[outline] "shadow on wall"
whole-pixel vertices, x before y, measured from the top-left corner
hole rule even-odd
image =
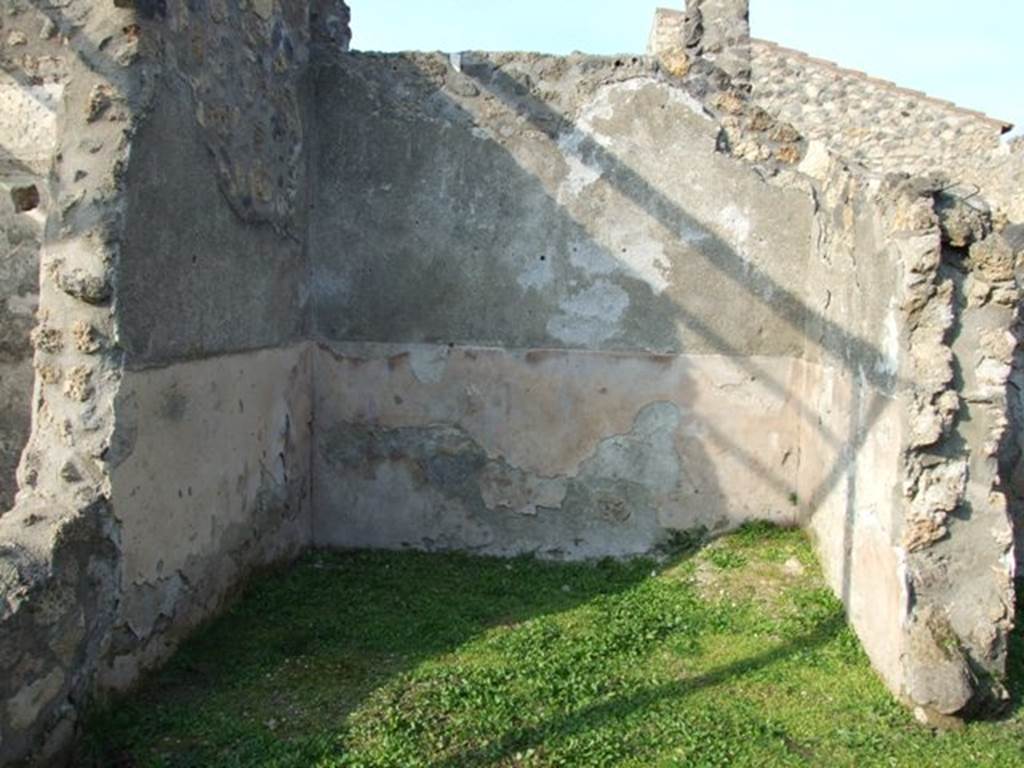
[[[807,304],[792,288],[782,285],[653,186],[645,178],[588,135],[579,142],[580,157],[626,198],[638,204],[669,232],[704,230],[707,235],[695,244],[702,258],[735,286],[738,295],[763,306],[811,343],[820,342],[827,356],[850,373],[852,382],[847,435],[837,437],[803,401],[796,404],[799,417],[809,429],[818,432],[835,454],[831,467],[807,499],[802,500],[805,515],[811,515],[835,488],[845,482],[844,558],[840,599],[849,606],[854,532],[856,527],[858,454],[899,382],[889,371],[885,353],[876,345],[854,335]],[[580,127],[536,97],[503,70],[488,67],[468,73],[483,88],[501,100],[554,142],[567,132],[580,133]],[[753,378],[766,382],[780,397],[786,396],[786,385],[752,362],[685,305],[676,302],[672,308],[677,321],[706,339],[716,353],[738,357]],[[739,443],[742,437],[725,435],[711,424],[703,424],[712,443],[737,456],[769,485],[785,491],[787,482],[757,457],[746,452]]]
[[[703,508],[702,519],[724,520],[725,497],[696,430],[705,430],[689,412],[699,399],[689,372],[669,355],[630,356],[635,349],[677,349],[680,345],[672,302],[636,276],[581,292],[594,300],[576,315],[552,320],[582,347],[614,341],[616,302],[628,294],[630,306],[651,308],[634,322],[641,344],[618,344],[623,354],[600,359],[585,352],[572,359],[549,337],[550,303],[536,285],[587,277],[568,257],[606,261],[615,272],[616,256],[590,236],[498,142],[470,139],[472,117],[453,102],[434,105],[454,129],[385,118],[326,149],[314,165],[340,170],[341,185],[371,189],[367,205],[329,204],[316,195],[321,218],[332,218],[315,247],[318,253],[342,243],[342,279],[321,259],[314,261],[319,333],[330,340],[452,345],[447,368],[480,377],[421,395],[428,411],[462,415],[461,424],[383,428],[377,422],[401,422],[414,397],[390,383],[399,378],[413,382],[406,353],[380,363],[326,359],[348,398],[372,402],[362,419],[328,419],[331,402],[319,411],[321,442],[318,505],[328,510],[313,539],[325,544],[328,525],[339,532],[330,542],[385,547],[398,528],[411,545],[499,552],[503,540],[520,550],[567,555],[586,540],[590,555],[649,551],[659,540],[658,497],[678,495],[679,506]],[[496,478],[495,486],[559,487],[550,506],[524,516],[489,502],[478,478]],[[514,448],[495,460],[471,433],[490,430]],[[404,89],[434,89],[427,78],[396,56]],[[337,103],[355,120],[373,109],[356,88]],[[461,350],[461,343],[529,351],[516,363],[487,349]],[[513,453],[546,458],[526,479]],[[338,89],[334,71],[320,77],[320,89]],[[515,423],[532,425],[534,434],[510,435]],[[495,254],[511,247],[519,258],[517,265]],[[372,197],[386,187],[395,193],[386,203]],[[593,413],[598,387],[604,394],[602,413]],[[494,194],[473,196],[483,178]],[[405,493],[409,482],[423,483],[424,493]],[[700,524],[681,518],[680,529]]]
[[[17,467],[31,428],[33,376],[31,332],[36,322],[39,285],[39,253],[44,227],[44,210],[47,200],[42,153],[51,149],[41,140],[48,139],[47,130],[56,124],[55,101],[46,87],[27,81],[17,70],[0,72],[0,110],[7,112],[0,119],[0,279],[0,516],[13,506],[17,488]]]
[[[897,383],[886,371],[884,352],[809,307],[800,296],[709,229],[706,220],[689,213],[577,123],[531,93],[531,87],[484,57],[465,54],[458,61],[464,87],[493,96],[510,123],[519,122],[555,147],[570,145],[584,172],[602,180],[614,196],[643,213],[646,228],[659,233],[699,233],[687,243],[700,259],[693,272],[716,286],[689,288],[682,298],[653,290],[650,280],[584,217],[573,212],[545,186],[545,168],[529,168],[494,136],[477,129],[477,117],[439,88],[437,71],[422,70],[413,56],[351,56],[320,72],[318,104],[331,104],[322,94],[347,79],[346,66],[375,66],[396,71],[403,105],[381,117],[377,99],[387,98],[379,79],[368,86],[369,93],[347,93],[341,107],[354,117],[374,113],[373,136],[358,132],[321,152],[315,164],[320,169],[344,166],[346,175],[371,190],[369,204],[331,207],[332,228],[312,244],[316,254],[345,242],[344,254],[358,253],[343,280],[315,259],[316,316],[320,335],[326,339],[442,344],[468,343],[523,348],[594,348],[648,352],[653,357],[687,353],[724,355],[779,401],[793,400],[793,386],[765,367],[758,354],[800,357],[807,343],[821,343],[834,362],[849,371],[854,387],[848,435],[836,435],[798,395],[790,407],[806,428],[817,432],[836,456],[823,481],[803,503],[810,511],[847,478],[847,540],[853,536],[855,502],[854,479],[859,451]],[[580,334],[567,345],[549,333],[550,301],[528,281],[533,271],[555,275],[555,283],[590,285],[576,293],[585,297],[597,283],[593,274],[611,275],[628,299],[627,335],[601,328],[602,315],[617,311],[607,293],[582,315],[598,329],[596,337]],[[747,435],[704,419],[696,423],[680,453],[683,472],[705,482],[715,473],[703,444],[732,457],[783,498],[793,492],[792,478],[743,445]],[[711,519],[723,519],[729,498],[717,484],[699,499]],[[437,119],[416,122],[415,103],[422,98]],[[466,167],[491,180],[493,194],[484,195]],[[464,290],[467,274],[494,292]],[[327,106],[330,126],[345,122]],[[415,190],[409,197],[394,197],[403,186]],[[512,252],[518,264],[491,255]],[[473,230],[477,220],[492,223],[491,229]],[[580,262],[605,265],[588,273]],[[696,392],[691,380],[680,388]]]

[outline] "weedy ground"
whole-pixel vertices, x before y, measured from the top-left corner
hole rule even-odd
[[[83,766],[302,768],[367,767],[600,766],[1024,766],[1024,711],[1016,704],[1003,718],[940,734],[919,725],[882,687],[822,578],[809,546],[801,534],[758,525],[703,547],[681,547],[665,559],[571,565],[412,553],[316,553],[255,583],[233,609],[186,644],[171,663],[129,698],[91,716],[78,764]],[[1015,696],[1021,696],[1023,642],[1015,637]]]

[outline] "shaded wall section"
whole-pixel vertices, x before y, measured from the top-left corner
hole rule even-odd
[[[233,176],[220,176],[195,115],[200,103],[177,80],[167,77],[139,134],[128,173],[129,199],[123,252],[118,273],[118,307],[126,365],[116,403],[117,423],[112,452],[111,492],[121,532],[123,594],[103,683],[119,687],[132,683],[139,669],[163,658],[186,631],[215,611],[251,568],[296,554],[309,541],[309,458],[311,359],[302,336],[306,322],[306,268],[302,243],[268,221],[245,221],[243,202],[236,209],[230,196]]]
[[[322,345],[317,358],[314,539],[320,544],[461,548],[500,553],[529,551],[575,557],[648,551],[679,530],[726,527],[754,517],[795,522],[803,335],[800,289],[811,248],[811,193],[792,173],[771,183],[720,150],[720,127],[681,89],[661,80],[651,59],[462,54],[458,55],[348,55],[320,71],[317,83],[316,209],[311,225],[315,331]]]
[[[801,433],[802,460],[799,495],[828,580],[846,606],[848,615],[875,667],[898,694],[902,683],[903,624],[911,602],[900,545],[902,484],[900,470],[905,417],[896,393],[903,344],[899,289],[903,273],[889,249],[880,215],[874,206],[873,189],[834,164],[824,180],[814,223],[817,247],[806,272],[808,299],[818,311],[808,317],[806,357],[808,374],[801,397],[812,417]]]

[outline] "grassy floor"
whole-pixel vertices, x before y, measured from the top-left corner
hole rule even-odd
[[[404,553],[315,554],[286,572],[257,583],[235,609],[201,633],[133,697],[91,718],[80,764],[87,766],[401,767],[548,766],[1024,766],[1024,712],[997,723],[977,723],[960,732],[938,734],[917,725],[881,686],[822,580],[803,536],[756,526],[670,561],[563,565]]]

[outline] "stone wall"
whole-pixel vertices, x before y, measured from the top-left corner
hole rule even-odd
[[[31,332],[38,300],[39,250],[42,238],[43,218],[39,202],[29,211],[20,210],[23,206],[30,205],[42,186],[40,177],[19,168],[9,169],[0,178],[0,304],[0,510],[7,510],[13,505],[16,489],[16,469],[22,451],[28,439],[31,425],[31,400],[33,381]]]
[[[1007,268],[1017,258],[1002,236],[992,233],[992,220],[965,200],[924,181],[893,177],[884,180],[854,175],[834,158],[824,179],[816,239],[822,246],[808,273],[808,288],[823,313],[808,328],[808,356],[823,363],[807,382],[806,403],[820,417],[821,429],[802,438],[807,456],[833,455],[831,467],[807,462],[800,492],[810,506],[809,522],[827,573],[871,659],[895,693],[913,705],[920,719],[937,724],[1003,700],[1007,643],[1013,615],[1013,545],[1007,465],[1019,459],[1015,419],[1007,403],[1008,381],[1017,344],[1014,302],[1019,287]],[[821,320],[877,342],[879,356],[874,360],[839,341]],[[839,437],[831,450],[825,434]],[[837,368],[828,358],[848,360]]]
[[[991,117],[834,63],[763,40],[753,39],[741,53],[749,57],[750,77],[740,82],[751,82],[754,103],[782,121],[795,127],[805,138],[820,142],[840,155],[877,173],[939,174],[950,183],[966,184],[964,193],[980,191],[998,215],[1024,222],[1024,156],[1000,140],[1012,126]],[[688,11],[658,9],[648,45],[649,54],[657,55],[668,69],[685,69],[693,59],[693,13],[707,12],[699,5]],[[749,23],[732,21],[734,36],[749,28]],[[724,22],[737,14],[731,9]],[[722,12],[712,17],[723,20]]]
[[[51,63],[38,63],[25,75],[15,68],[20,53],[28,48],[28,34],[17,28],[0,31],[7,44],[2,52],[3,66],[0,72],[0,515],[13,505],[16,489],[16,468],[31,429],[32,363],[33,344],[30,337],[38,304],[39,256],[50,198],[47,175],[55,151],[57,124],[56,113],[62,89],[60,67]],[[30,26],[29,30],[36,38],[46,30]]]

